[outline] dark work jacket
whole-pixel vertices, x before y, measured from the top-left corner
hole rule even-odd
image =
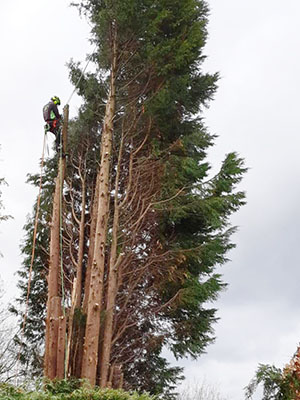
[[[43,116],[45,121],[47,121],[56,119],[60,119],[61,117],[59,113],[57,105],[52,101],[51,101],[43,107]]]

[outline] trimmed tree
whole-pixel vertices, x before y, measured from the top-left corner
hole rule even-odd
[[[68,375],[87,378],[93,385],[146,389],[152,393],[161,393],[176,383],[181,370],[170,368],[161,356],[162,347],[167,346],[178,359],[188,355],[197,358],[213,340],[213,324],[216,320],[216,310],[205,305],[215,299],[225,286],[215,267],[226,262],[226,254],[234,245],[229,241],[234,229],[230,224],[230,216],[244,204],[244,193],[235,189],[245,171],[243,161],[234,153],[227,155],[217,175],[209,176],[210,167],[205,154],[215,139],[203,124],[201,113],[215,93],[218,75],[203,74],[201,67],[204,57],[202,53],[205,44],[208,9],[205,1],[185,0],[134,0],[96,1],[89,0],[78,3],[79,9],[89,18],[96,50],[92,56],[96,72],[83,75],[77,90],[84,100],[79,116],[70,126],[71,144],[66,176],[64,222],[64,267],[66,308],[68,319]],[[76,83],[81,72],[78,64],[70,63],[71,79]],[[142,371],[138,381],[134,377],[135,368]]]

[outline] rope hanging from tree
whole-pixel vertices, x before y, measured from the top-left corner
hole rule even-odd
[[[96,45],[91,55],[88,57],[87,62],[84,69],[83,70],[76,84],[74,89],[69,98],[67,102],[67,104],[69,104],[74,94],[77,89],[82,78],[90,62],[95,51],[97,47],[97,45]]]
[[[27,317],[28,313],[29,299],[31,289],[32,275],[33,265],[35,254],[36,244],[37,230],[39,217],[40,205],[42,185],[44,162],[46,142],[46,132],[44,135],[43,147],[41,161],[40,175],[39,184],[39,189],[37,201],[35,220],[33,235],[33,241],[31,259],[29,271],[29,275],[27,288],[27,292],[25,309],[22,327],[21,336],[21,341],[20,348],[18,356],[18,361],[20,361],[20,358],[23,344],[23,340],[25,332]]]

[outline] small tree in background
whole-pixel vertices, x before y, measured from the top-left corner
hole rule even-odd
[[[253,379],[245,389],[245,397],[247,400],[251,400],[259,385],[263,386],[263,392],[261,400],[300,400],[300,346],[298,348],[291,361],[291,362],[282,369],[273,366],[260,364]]]

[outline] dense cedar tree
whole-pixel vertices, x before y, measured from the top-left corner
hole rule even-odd
[[[234,246],[230,237],[235,230],[229,219],[245,202],[245,194],[236,188],[246,170],[242,159],[232,152],[226,156],[218,173],[212,177],[206,156],[215,139],[203,124],[203,111],[215,94],[218,75],[202,72],[203,52],[207,37],[208,7],[204,0],[85,0],[76,5],[90,22],[95,50],[90,56],[94,64],[93,72],[83,74],[77,89],[83,100],[78,116],[70,123],[67,173],[64,191],[64,244],[63,253],[66,307],[70,322],[68,328],[70,352],[68,363],[68,374],[80,378],[89,294],[93,281],[93,255],[98,251],[95,237],[96,223],[99,219],[99,197],[108,195],[104,252],[103,288],[99,304],[100,326],[97,339],[96,384],[117,386],[121,383],[125,389],[146,390],[153,394],[162,394],[166,400],[174,398],[173,389],[181,378],[182,369],[170,367],[161,354],[164,347],[169,349],[177,359],[187,356],[198,358],[214,339],[213,326],[217,319],[216,310],[208,306],[226,286],[216,268],[227,261],[226,254]],[[22,360],[32,373],[39,373],[42,364],[45,305],[47,294],[49,223],[57,158],[46,162],[41,211],[29,312]],[[102,142],[106,133],[108,107],[112,113],[110,134],[111,148],[107,154],[110,164],[106,193],[97,190],[97,182],[101,182],[100,158],[106,155]],[[20,304],[24,302],[33,228],[29,217],[23,246],[24,264],[19,272]],[[80,65],[72,61],[69,66],[71,80],[75,85],[82,72]],[[29,180],[37,185],[38,176],[30,176]],[[13,311],[21,316],[20,306],[14,306]],[[113,86],[114,108],[110,107]]]

